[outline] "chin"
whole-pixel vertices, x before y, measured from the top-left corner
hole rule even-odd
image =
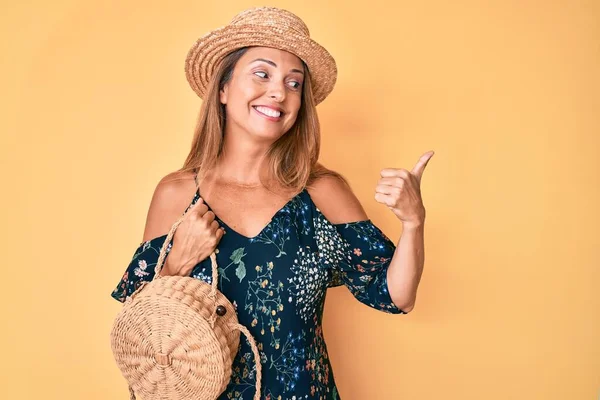
[[[279,132],[273,132],[257,131],[259,132],[254,132],[254,136],[261,139],[266,140],[273,142],[277,140],[284,135],[285,135],[285,133]]]
[[[253,135],[262,139],[276,140],[285,134],[288,130],[284,131],[281,129],[274,129],[274,127],[270,127],[265,129],[265,127],[253,127],[247,131]]]

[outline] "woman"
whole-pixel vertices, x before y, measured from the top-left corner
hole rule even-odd
[[[123,302],[144,280],[151,280],[160,249],[173,223],[189,210],[174,235],[161,275],[184,275],[212,282],[209,255],[216,249],[219,268],[219,289],[234,303],[241,324],[247,326],[257,342],[262,359],[262,396],[266,399],[339,399],[322,332],[322,315],[327,288],[344,284],[363,304],[388,313],[404,314],[413,309],[423,264],[423,228],[425,213],[419,191],[420,177],[433,152],[425,153],[411,172],[401,169],[385,169],[376,188],[376,200],[389,206],[404,225],[398,249],[370,220],[342,176],[318,164],[320,136],[316,107],[334,88],[337,70],[330,53],[308,37],[308,29],[298,17],[284,10],[263,7],[248,10],[235,17],[229,25],[204,35],[191,49],[185,62],[188,81],[199,96],[204,99],[191,150],[182,168],[164,177],[157,186],[149,208],[143,239],[112,297]],[[231,382],[219,399],[252,399],[256,372],[250,347],[243,339],[234,362]]]

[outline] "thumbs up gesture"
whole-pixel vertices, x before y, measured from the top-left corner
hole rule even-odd
[[[424,170],[434,153],[432,150],[422,155],[411,171],[404,169],[386,168],[381,171],[381,177],[376,187],[375,200],[388,206],[391,210],[402,222],[404,228],[409,227],[423,225],[426,212],[422,201],[420,188],[421,180]]]

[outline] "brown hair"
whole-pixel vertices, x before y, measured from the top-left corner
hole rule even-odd
[[[346,179],[338,173],[327,169],[318,162],[320,147],[320,127],[311,86],[310,72],[303,61],[306,77],[303,84],[301,104],[295,123],[286,133],[273,143],[267,154],[270,174],[280,185],[298,192],[321,176],[335,176],[347,184]],[[215,166],[222,150],[226,117],[224,105],[220,101],[219,92],[231,78],[236,64],[249,47],[244,47],[230,53],[217,65],[199,113],[190,151],[180,171],[197,171],[200,179]]]

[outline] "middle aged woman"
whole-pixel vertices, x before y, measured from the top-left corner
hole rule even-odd
[[[122,303],[142,282],[153,279],[153,267],[172,223],[189,210],[176,232],[161,275],[190,275],[212,283],[210,255],[216,248],[219,268],[219,289],[234,303],[240,324],[246,325],[257,341],[262,361],[262,399],[339,399],[322,330],[323,310],[327,288],[344,284],[359,301],[375,309],[402,315],[413,309],[424,262],[423,237],[425,213],[420,191],[421,176],[433,152],[425,153],[412,170],[384,168],[375,189],[375,200],[387,205],[404,226],[398,247],[371,221],[344,178],[319,164],[320,127],[315,107],[332,91],[338,70],[330,54],[310,38],[305,24],[296,15],[281,9],[261,7],[244,11],[225,27],[209,32],[192,47],[186,61],[187,77],[193,89],[204,99],[191,150],[182,168],[161,178],[152,197],[142,241],[112,296]],[[233,364],[232,382],[218,399],[252,399],[255,378],[251,347],[243,340]]]

